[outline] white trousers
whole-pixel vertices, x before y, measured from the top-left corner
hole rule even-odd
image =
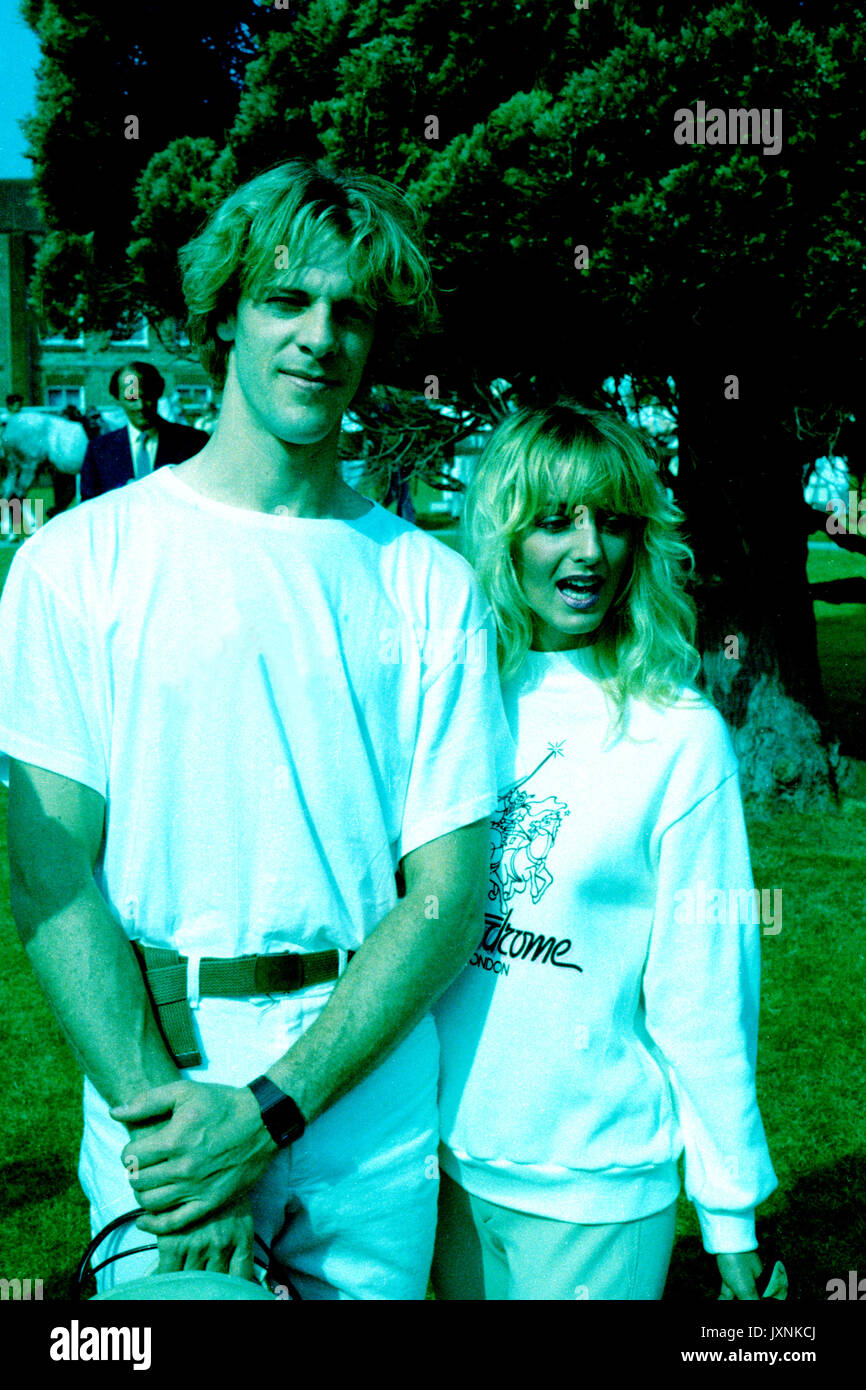
[[[662,1211],[641,1219],[619,1223],[579,1224],[533,1215],[494,1204],[470,1194],[443,1172],[439,1203],[439,1225],[432,1279],[437,1299],[467,1301],[661,1300],[675,1237],[677,1201]]]
[[[311,1123],[301,1139],[279,1154],[251,1193],[256,1231],[286,1268],[302,1298],[322,1300],[424,1300],[436,1231],[438,1118],[437,1113],[438,1039],[430,1015],[374,1072]],[[295,1042],[320,1013],[334,986],[329,984],[276,1000],[201,1000],[195,1012],[205,1065],[182,1073],[188,1079],[242,1086],[263,1072]],[[78,1175],[90,1204],[93,1235],[136,1204],[120,1154],[129,1137],[124,1127],[110,1119],[106,1102],[85,1081],[83,1137]],[[96,1276],[100,1292],[154,1271],[155,1248],[146,1253],[117,1259]],[[131,1224],[106,1238],[94,1256],[94,1264],[154,1240]]]

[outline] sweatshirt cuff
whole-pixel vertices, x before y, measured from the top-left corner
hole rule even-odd
[[[700,1226],[704,1249],[709,1254],[739,1253],[759,1248],[756,1237],[754,1208],[736,1214],[707,1210],[695,1204],[695,1208]]]

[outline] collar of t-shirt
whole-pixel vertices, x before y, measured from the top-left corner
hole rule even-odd
[[[135,477],[138,477],[154,469],[159,440],[157,427],[142,431],[137,429],[128,423],[127,427]],[[147,456],[149,467],[145,470],[139,467],[140,446],[143,441]]]

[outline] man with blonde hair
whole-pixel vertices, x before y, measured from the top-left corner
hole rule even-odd
[[[182,255],[191,336],[223,396],[219,422],[202,451],[52,520],[16,557],[0,607],[0,747],[11,764],[9,832],[13,913],[35,970],[86,1074],[81,1174],[95,1232],[138,1201],[141,1228],[157,1236],[160,1271],[205,1269],[250,1275],[254,1225],[306,1298],[424,1298],[435,1226],[437,1041],[428,1008],[462,967],[483,931],[488,826],[511,749],[494,663],[466,657],[495,646],[489,610],[468,564],[441,544],[350,489],[341,479],[336,449],[343,415],[361,384],[375,336],[392,337],[426,310],[430,275],[409,205],[384,181],[291,160],[232,193]],[[99,1276],[103,1287],[152,1267],[152,1253],[114,1261]],[[114,1233],[100,1257],[141,1244],[141,1229]]]

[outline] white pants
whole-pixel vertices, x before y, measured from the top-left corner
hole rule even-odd
[[[256,1230],[285,1267],[303,1299],[424,1300],[432,1257],[438,1188],[437,1125],[438,1038],[429,1016],[361,1083],[317,1118],[298,1142],[278,1154],[251,1194]],[[294,1043],[319,1014],[334,986],[330,984],[277,1000],[202,1000],[195,1012],[205,1065],[183,1073],[185,1078],[241,1086],[263,1072]],[[85,1082],[83,1137],[78,1177],[90,1202],[92,1234],[137,1204],[119,1156],[129,1137],[124,1127],[110,1119],[108,1107],[89,1082]],[[96,1276],[100,1292],[154,1271],[155,1249],[149,1253],[117,1259]],[[106,1238],[93,1258],[95,1263],[154,1240],[131,1224]]]
[[[609,1224],[577,1224],[521,1212],[492,1203],[472,1195],[443,1173],[439,1203],[439,1225],[432,1279],[437,1299],[465,1301],[661,1300],[675,1237],[677,1201],[662,1211],[641,1219]]]

